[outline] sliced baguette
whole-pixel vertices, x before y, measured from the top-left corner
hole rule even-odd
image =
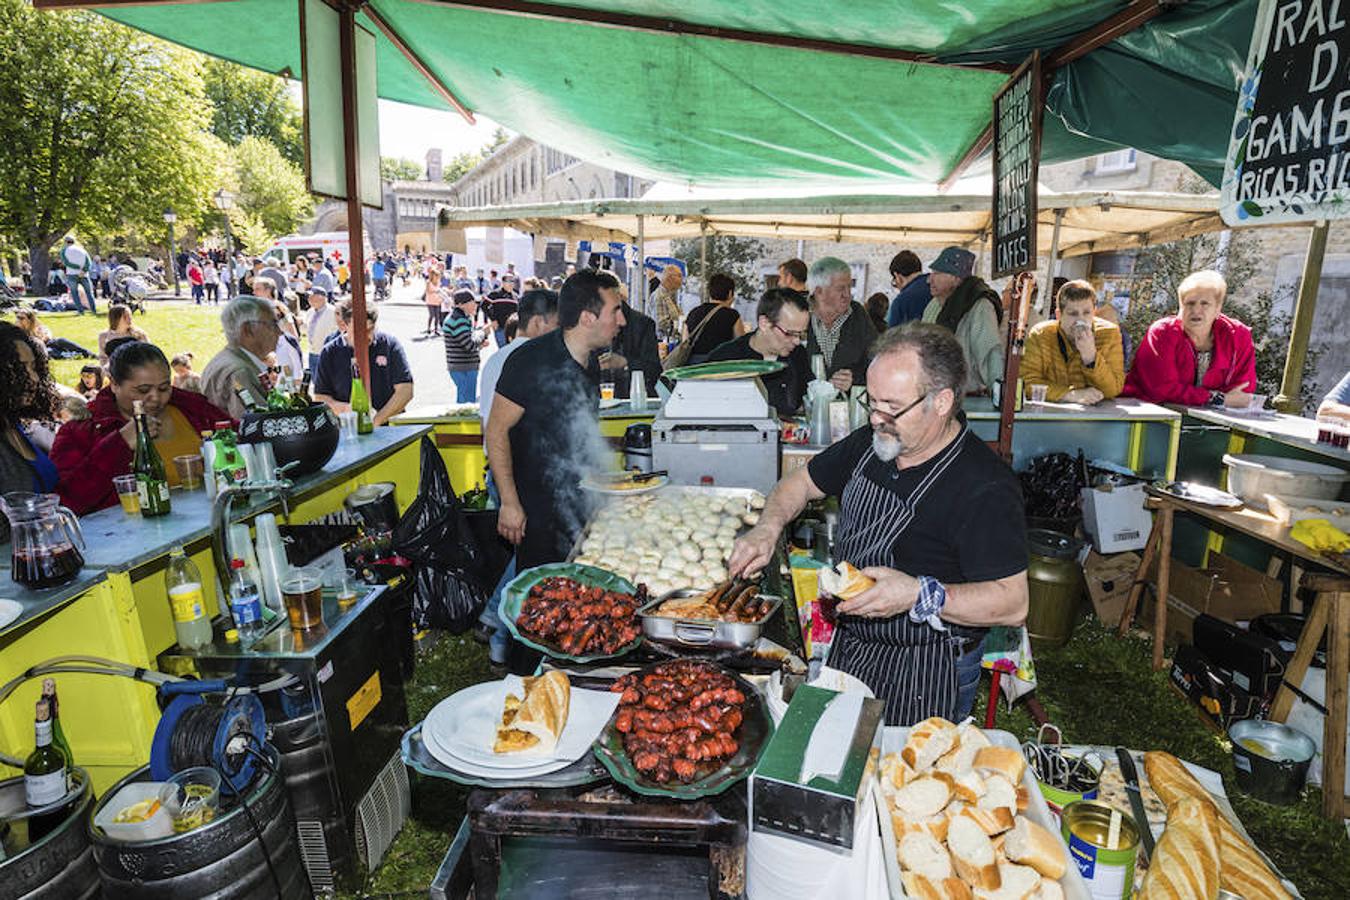
[[[958,878],[950,877],[937,882],[915,872],[901,872],[901,879],[906,895],[917,900],[973,900],[969,887]]]
[[[991,810],[1005,809],[1014,817],[1017,811],[1017,791],[1013,784],[1001,775],[994,775],[985,779],[986,793],[978,799],[976,804],[979,808]]]
[[[957,729],[951,722],[939,717],[933,717],[920,722],[911,729],[908,740],[901,751],[901,758],[916,771],[921,773],[932,767],[937,760],[951,749],[955,742]]]
[[[1037,890],[1032,896],[1032,900],[1065,900],[1065,896],[1064,891],[1059,881],[1043,877]]]
[[[984,779],[972,770],[967,769],[962,775],[954,772],[946,773],[939,770],[940,774],[948,774],[952,779],[953,791],[956,798],[968,803],[976,803],[987,791]]]
[[[1011,862],[1032,866],[1040,875],[1056,881],[1063,876],[1067,866],[1064,850],[1060,840],[1048,830],[1025,817],[1019,816],[1006,836],[1003,849]]]
[[[975,756],[980,750],[991,745],[984,733],[970,722],[959,725],[952,749],[939,758],[935,765],[937,769],[953,774],[964,774],[972,769]]]
[[[1013,785],[1021,784],[1026,765],[1026,761],[1020,750],[1006,747],[989,746],[981,749],[974,757],[973,766],[976,772],[987,778],[996,775],[1001,775]]]
[[[954,875],[949,852],[942,843],[931,835],[923,832],[911,832],[897,843],[897,859],[903,869],[914,872],[934,881],[939,882]]]
[[[1043,879],[1035,870],[1029,867],[1007,862],[1000,862],[997,867],[1000,879],[999,888],[989,889],[977,888],[974,892],[975,900],[1027,900],[1035,894]]]
[[[943,812],[923,819],[914,819],[908,818],[896,810],[892,810],[891,815],[892,826],[897,844],[907,835],[913,833],[921,833],[929,835],[941,842],[946,840],[949,822],[948,818]]]
[[[993,890],[999,888],[1002,882],[993,846],[987,834],[971,819],[964,816],[956,816],[950,820],[947,835],[948,847],[957,875],[975,890]]]
[[[952,797],[952,779],[944,773],[931,773],[910,779],[903,787],[896,790],[894,796],[894,804],[897,811],[907,818],[917,820],[933,816],[946,808]]]
[[[990,837],[1001,834],[1014,826],[1015,818],[1011,810],[1002,807],[990,809],[967,805],[959,811],[958,815],[968,818],[974,822]]]
[[[890,753],[881,760],[880,772],[883,785],[889,784],[894,789],[902,788],[915,774],[913,770],[901,757],[898,753]]]

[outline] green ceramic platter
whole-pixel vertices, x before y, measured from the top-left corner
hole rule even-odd
[[[641,634],[633,641],[611,654],[570,655],[555,647],[538,641],[521,633],[516,622],[529,591],[537,583],[549,577],[566,577],[583,584],[634,595],[636,588],[634,584],[614,573],[595,567],[574,563],[553,563],[535,567],[522,572],[504,588],[498,613],[512,635],[523,643],[552,657],[583,663],[623,656],[640,645],[643,639]]]
[[[728,380],[755,377],[780,371],[786,366],[783,362],[771,360],[733,360],[735,361],[714,362],[674,368],[663,373],[664,376],[675,380]]]
[[[690,783],[675,781],[663,784],[653,781],[637,771],[624,749],[621,733],[614,727],[613,716],[593,745],[594,755],[609,772],[615,781],[642,795],[686,799],[696,799],[719,794],[747,777],[756,766],[761,753],[774,731],[773,723],[763,698],[748,682],[731,672],[722,670],[734,678],[747,699],[743,707],[743,721],[735,736],[740,746],[739,752],[717,769]],[[639,671],[643,674],[652,667]]]

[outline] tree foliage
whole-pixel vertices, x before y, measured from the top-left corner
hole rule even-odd
[[[152,234],[163,230],[162,210],[172,205],[186,227],[212,187],[208,155],[202,152],[208,109],[197,56],[91,13],[36,12],[23,0],[0,0],[0,111],[0,232],[27,248],[36,279],[45,279],[52,245],[73,228],[83,234],[139,229]]]
[[[380,161],[380,176],[382,182],[401,181],[412,181],[421,179],[423,174],[423,166],[414,160],[406,158],[382,157]]]
[[[292,96],[284,78],[218,59],[206,58],[203,64],[203,79],[206,93],[212,104],[210,131],[231,147],[251,136],[265,139],[273,143],[285,158],[297,167],[304,165],[303,122],[301,109]]]
[[[736,283],[736,296],[738,303],[754,305],[762,292],[762,280],[759,270],[759,263],[765,253],[764,245],[757,239],[743,237],[718,235],[707,237],[707,277],[720,272],[730,275]],[[704,284],[706,279],[700,263],[700,238],[672,240],[672,256],[686,261],[689,275]]]
[[[239,189],[238,203],[240,208],[256,218],[271,235],[278,236],[293,232],[312,215],[315,202],[307,190],[303,174],[299,168],[284,157],[274,144],[263,138],[250,136],[243,139],[233,150],[235,172]]]
[[[453,183],[484,161],[489,155],[509,141],[512,135],[499,125],[494,131],[490,139],[477,151],[465,151],[457,154],[443,165],[443,180],[447,183]]]

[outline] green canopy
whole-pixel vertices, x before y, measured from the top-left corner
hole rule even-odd
[[[692,183],[836,182],[855,185],[938,180],[948,175],[989,121],[992,94],[1032,49],[1052,51],[1128,5],[1120,0],[859,0],[845,4],[803,0],[571,0],[553,16],[550,3],[440,3],[433,0],[373,0],[370,7],[467,107],[554,148],[642,176]],[[1258,0],[1191,0],[1053,72],[1048,94],[1042,153],[1048,163],[1127,145],[1185,163],[1217,183]],[[270,72],[300,73],[298,0],[232,0],[216,2],[103,7],[102,14],[179,44]],[[383,98],[438,108],[448,104],[364,12],[358,21],[378,34],[378,91]],[[677,20],[695,26],[698,35],[569,19],[577,10]],[[778,43],[711,36],[712,28],[768,35]],[[934,65],[882,57],[898,49],[956,65]],[[793,40],[854,45],[850,53],[792,46]]]

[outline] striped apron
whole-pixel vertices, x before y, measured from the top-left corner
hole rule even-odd
[[[886,618],[840,616],[827,664],[859,677],[885,704],[886,724],[910,725],[932,716],[955,718],[958,691],[955,662],[980,630],[965,629],[946,622],[947,632],[938,631],[925,622],[914,623],[906,613]],[[966,445],[967,429],[963,427],[961,433],[933,462],[927,473],[906,497],[863,475],[869,466],[882,467],[888,477],[899,475],[893,464],[882,462],[870,448],[856,465],[840,499],[840,514],[834,556],[859,568],[874,566],[896,568],[893,547],[912,522],[918,505],[939,482]]]

